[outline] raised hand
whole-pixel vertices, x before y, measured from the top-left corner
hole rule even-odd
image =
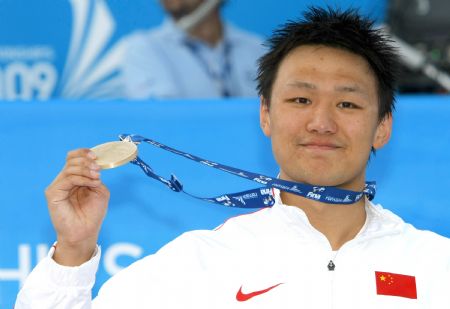
[[[90,259],[95,250],[99,232],[107,209],[109,198],[109,192],[100,179],[100,168],[95,162],[95,154],[88,149],[78,149],[68,153],[65,166],[45,192],[51,219],[57,234],[57,246],[53,258],[57,263],[68,266],[77,266]]]

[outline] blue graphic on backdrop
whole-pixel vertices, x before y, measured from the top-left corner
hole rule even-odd
[[[9,61],[9,63],[5,64],[0,72],[0,79],[1,83],[0,90],[0,99],[13,100],[27,100],[35,97],[41,100],[48,99],[52,94],[57,81],[57,72],[55,66],[51,63],[55,56],[53,48],[46,46],[35,46],[30,48],[12,47],[4,47],[0,49],[0,59],[3,61]]]
[[[116,98],[122,96],[119,68],[123,46],[120,42],[116,42],[111,45],[111,40],[116,29],[116,23],[105,1],[101,0],[72,0],[65,3],[70,5],[72,16],[71,32],[67,55],[63,69],[57,67],[56,58],[61,57],[55,45],[15,46],[0,46],[0,60],[3,64],[0,73],[0,99],[11,100],[28,100],[32,99],[45,100],[55,96],[71,99],[84,98]]]
[[[120,85],[121,87],[119,68],[124,46],[120,43],[116,43],[110,47],[108,46],[116,29],[116,23],[105,1],[101,0],[94,1],[76,0],[71,0],[70,3],[72,8],[73,20],[71,39],[65,67],[60,82],[58,91],[60,96],[64,98],[101,98],[122,97]]]

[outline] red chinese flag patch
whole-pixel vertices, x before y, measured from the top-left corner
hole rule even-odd
[[[414,299],[417,299],[417,294],[415,277],[413,276],[398,274],[385,272],[381,272],[375,271],[376,280],[377,294],[382,295],[396,296]]]

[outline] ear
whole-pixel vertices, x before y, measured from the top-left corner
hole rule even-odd
[[[270,124],[269,107],[269,102],[262,96],[260,96],[260,126],[263,132],[267,137],[271,136]]]
[[[387,144],[390,139],[392,131],[392,124],[393,120],[391,114],[389,114],[384,117],[382,121],[378,124],[375,134],[373,144],[373,148],[378,149],[382,148],[383,146]]]

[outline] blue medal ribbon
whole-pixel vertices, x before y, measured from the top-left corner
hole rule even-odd
[[[288,181],[246,171],[204,159],[196,156],[170,147],[158,142],[139,135],[119,134],[120,140],[131,142],[138,144],[145,142],[151,145],[210,167],[259,183],[262,187],[257,188],[241,192],[226,194],[215,197],[207,198],[196,196],[185,191],[181,182],[173,175],[167,179],[155,173],[151,167],[137,156],[131,163],[140,167],[145,173],[148,176],[163,183],[175,192],[183,192],[194,198],[230,207],[247,208],[259,208],[272,206],[275,201],[271,188],[275,188],[310,199],[330,204],[353,204],[360,200],[365,194],[370,201],[374,198],[376,191],[376,185],[374,181],[366,182],[364,190],[360,192],[341,189],[331,186],[315,186],[307,184]]]

